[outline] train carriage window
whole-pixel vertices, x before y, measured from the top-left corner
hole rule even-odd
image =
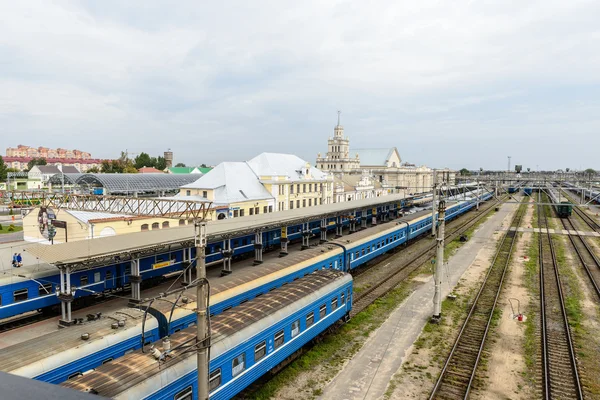
[[[301,321],[297,320],[293,322],[291,326],[291,337],[293,338],[299,334],[300,330],[300,322]]]
[[[234,377],[240,374],[245,368],[245,353],[243,353],[233,359],[232,364],[232,376]]]
[[[331,262],[330,261],[329,268],[332,268],[333,267],[333,263]]]
[[[284,342],[284,331],[282,330],[275,334],[274,341],[274,347],[275,349],[281,346]]]
[[[331,307],[332,311],[336,310],[338,307],[338,299],[337,297],[331,300]]]
[[[81,286],[89,284],[88,283],[88,276],[86,275],[82,275],[80,278],[80,284]]]
[[[306,318],[306,328],[308,328],[314,324],[314,312],[312,312],[308,314]]]
[[[14,291],[13,296],[14,294],[14,302],[24,301],[28,299],[28,289],[21,289]]]
[[[68,376],[67,380],[70,380],[76,378],[80,376],[82,376],[81,372],[77,372],[75,373],[74,373]]]
[[[341,296],[341,303],[342,305],[345,304],[345,295],[342,291]]]
[[[221,368],[219,368],[210,373],[209,380],[209,391],[211,391],[215,389],[220,386],[221,382]]]
[[[358,251],[354,254],[356,254],[356,258],[359,258],[360,254],[360,252]]]
[[[101,279],[101,274],[100,272],[96,272],[95,274],[94,272],[94,282],[99,282]]]
[[[254,357],[255,362],[256,362],[263,358],[266,354],[266,341],[262,341],[262,342],[258,344],[255,346]]]
[[[178,393],[174,396],[174,400],[192,400],[193,398],[193,390],[192,386],[188,386],[188,387]]]
[[[326,305],[324,304],[320,306],[319,313],[319,318],[322,319],[326,314]]]
[[[106,270],[106,274],[105,278],[107,281],[112,279],[112,270],[108,269],[110,270]]]
[[[40,285],[38,295],[41,296],[47,295],[52,293],[53,287],[52,283],[45,283],[47,284]]]

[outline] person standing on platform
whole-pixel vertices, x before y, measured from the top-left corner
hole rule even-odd
[[[17,258],[17,267],[21,267],[22,265],[22,257],[20,253],[18,253]]]
[[[12,258],[12,267],[17,267],[17,253],[14,253],[13,257]]]

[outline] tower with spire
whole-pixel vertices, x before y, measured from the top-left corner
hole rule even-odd
[[[337,124],[334,128],[334,136],[328,139],[328,150],[325,157],[321,157],[320,152],[317,157],[316,167],[324,171],[331,171],[334,173],[347,173],[360,167],[360,161],[357,154],[354,156],[350,154],[349,138],[344,136],[344,129],[341,123],[341,111],[338,111],[338,117]]]

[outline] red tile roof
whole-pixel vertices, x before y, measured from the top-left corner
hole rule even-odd
[[[143,167],[139,169],[138,168],[138,173],[165,173],[153,167]]]

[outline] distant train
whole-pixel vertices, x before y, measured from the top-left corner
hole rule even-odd
[[[554,189],[549,189],[545,191],[547,192],[551,202],[553,203],[553,207],[555,210],[557,215],[561,218],[567,218],[571,216],[573,207],[572,203],[564,198],[559,198],[559,197]]]
[[[142,311],[127,308],[105,316],[96,321],[88,322],[55,332],[3,349],[3,361],[0,365],[0,370],[36,379],[57,383],[76,377],[139,348],[142,342],[148,343],[181,330],[195,323],[195,299],[193,295],[186,295],[187,302],[178,307],[173,307],[174,296],[164,301],[158,301],[153,305],[142,330]],[[404,243],[417,237],[431,229],[431,212],[422,212],[407,219],[397,220],[379,225],[301,252],[296,252],[294,256],[267,262],[259,267],[261,272],[259,277],[251,270],[236,272],[236,287],[228,283],[220,284],[218,279],[212,284],[210,315],[216,315],[301,277],[323,268],[346,271],[356,268]],[[450,220],[474,207],[474,199],[453,204],[447,208],[446,219]],[[482,200],[490,199],[491,193],[482,195]]]
[[[211,338],[209,377],[209,393],[211,400],[230,399],[297,351],[339,320],[347,319],[352,307],[352,277],[342,271],[320,270],[289,284],[214,317],[211,322]],[[120,359],[101,366],[97,370],[62,384],[67,387],[115,399],[167,399],[180,400],[197,398],[197,369],[196,352],[192,350],[196,339],[196,328],[189,328],[171,336],[167,347],[161,341],[154,344],[155,352],[139,350]]]

